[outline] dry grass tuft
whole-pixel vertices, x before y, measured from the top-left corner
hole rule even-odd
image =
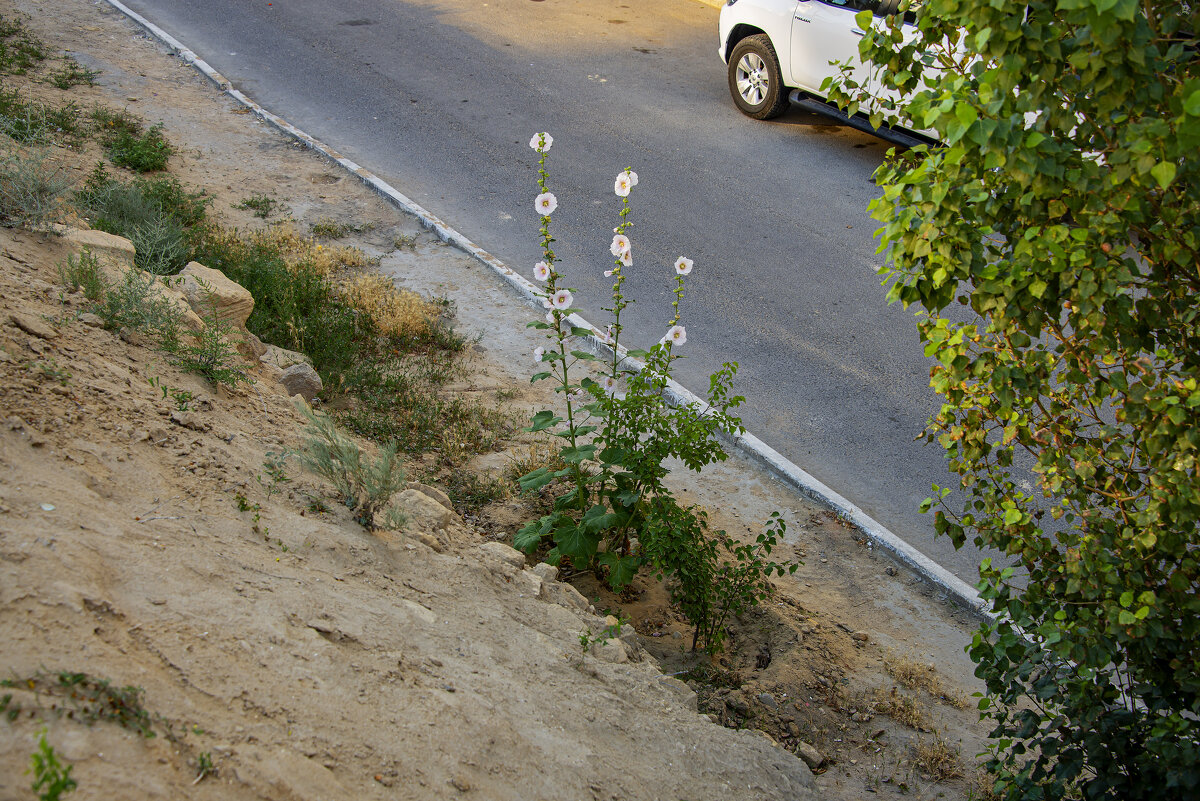
[[[898,722],[911,728],[920,730],[927,729],[925,715],[917,699],[911,696],[900,693],[894,689],[889,693],[878,692],[873,703],[874,711],[892,718]]]
[[[508,457],[507,464],[504,472],[506,477],[514,482],[526,475],[538,469],[545,467],[553,471],[564,469],[567,465],[560,455],[560,445],[550,441],[539,441],[530,444],[523,450],[518,450]]]
[[[361,270],[376,263],[360,249],[347,246],[337,246],[327,247],[317,242],[314,238],[301,236],[290,223],[282,223],[251,234],[251,238],[255,243],[277,249],[291,267],[303,262],[325,277],[333,277],[350,270]]]
[[[962,777],[964,775],[960,760],[959,750],[946,743],[940,736],[935,735],[931,740],[918,740],[913,749],[913,756],[916,766],[939,782]]]
[[[923,689],[933,695],[938,695],[942,693],[941,683],[933,665],[920,663],[910,654],[897,655],[890,650],[882,662],[887,673],[907,690]]]
[[[398,288],[386,277],[375,274],[363,274],[348,280],[340,286],[340,292],[348,304],[370,315],[382,334],[414,338],[424,337],[436,323],[440,313],[440,307],[435,303],[411,291]]]

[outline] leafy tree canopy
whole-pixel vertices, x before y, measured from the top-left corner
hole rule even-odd
[[[1017,4],[993,0],[929,0],[916,10],[914,25],[860,14],[863,57],[875,63],[873,120],[906,119],[913,128],[932,130],[944,146],[895,155],[876,175],[883,192],[871,209],[881,228],[889,299],[920,307],[919,333],[932,360],[931,384],[945,400],[926,433],[942,445],[962,486],[935,499],[937,532],[1005,552],[1019,570],[983,562],[980,589],[998,618],[978,633],[969,649],[988,690],[981,707],[994,724],[990,769],[1006,799],[1191,799],[1200,794],[1200,564],[1198,551],[1200,418],[1200,181],[1200,60],[1197,55],[1197,4],[1151,0],[1065,0]],[[845,78],[835,96],[858,110],[858,92]]]

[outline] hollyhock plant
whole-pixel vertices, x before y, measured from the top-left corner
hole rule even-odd
[[[535,279],[543,283],[549,280],[551,271],[549,266],[543,261],[537,263],[534,265],[533,272]]]
[[[529,143],[531,148],[540,153],[544,153],[550,149],[553,143],[553,138],[549,133],[541,132],[533,135]]]
[[[552,193],[548,192],[544,192],[535,197],[535,207],[540,216],[547,217],[555,211],[558,205],[557,197]]]
[[[684,276],[688,275],[692,272],[693,262],[691,259],[681,256],[674,264],[675,271],[677,275]]]

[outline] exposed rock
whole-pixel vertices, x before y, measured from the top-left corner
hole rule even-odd
[[[532,567],[531,571],[540,577],[543,581],[548,583],[556,581],[559,571],[557,567],[544,562],[540,562]]]
[[[852,639],[858,642],[867,642],[869,639],[869,634],[864,631],[856,631],[851,635]]]
[[[335,801],[349,797],[349,792],[327,768],[301,755],[281,748],[272,752],[252,746],[238,746],[235,770],[235,778],[242,782],[268,786],[273,790],[276,798],[294,799],[298,801]]]
[[[522,570],[525,565],[525,555],[504,543],[496,542],[487,542],[477,546],[476,551],[484,555],[485,559],[496,559],[509,565],[518,570]]]
[[[31,316],[13,312],[9,314],[9,318],[13,325],[26,333],[41,339],[52,339],[58,336],[58,332],[46,322]]]
[[[265,351],[260,357],[261,362],[272,365],[282,370],[297,364],[305,364],[312,365],[311,359],[302,353],[288,350],[272,345],[265,345]]]
[[[91,313],[82,313],[77,318],[78,322],[84,325],[91,327],[101,328],[104,324],[103,319],[96,315]]]
[[[320,377],[309,364],[299,363],[291,366],[283,370],[280,382],[285,388],[289,395],[300,395],[307,401],[312,401],[324,388]]]
[[[609,639],[609,640],[596,643],[592,645],[591,650],[592,654],[603,661],[619,664],[629,662],[629,655],[623,642],[618,639]]]
[[[247,330],[243,332],[243,336],[245,343],[253,354],[253,360],[259,360],[266,353],[268,346],[258,337]]]
[[[211,269],[197,262],[191,262],[178,274],[182,281],[180,286],[192,309],[202,317],[214,311],[219,319],[238,328],[244,328],[247,319],[253,310],[254,300],[250,292],[217,270]]]
[[[534,597],[541,597],[543,592],[544,585],[540,577],[528,570],[521,570],[513,577],[512,582],[523,595]]]
[[[119,270],[132,269],[134,265],[135,248],[129,239],[100,231],[70,228],[63,235],[63,240],[72,246],[77,251],[87,250],[96,257],[101,266]]]
[[[812,745],[802,741],[799,741],[796,746],[795,752],[808,767],[814,771],[820,768],[824,764],[825,759],[821,753]]]
[[[409,526],[411,530],[430,532],[444,529],[452,524],[455,520],[455,515],[437,501],[421,492],[413,489],[406,489],[397,496],[396,504],[409,516]]]
[[[411,531],[407,533],[410,537],[427,546],[436,552],[443,553],[449,545],[449,540],[443,531],[438,534],[433,534],[422,531]]]
[[[569,584],[558,582],[544,584],[545,597],[551,602],[569,608],[573,608],[586,612],[591,606],[585,597]]]
[[[777,710],[780,706],[774,696],[767,692],[763,692],[757,696],[759,702],[765,707],[771,710]]]
[[[419,482],[411,481],[407,483],[407,488],[415,490],[437,501],[447,509],[451,511],[456,511],[449,497],[444,491],[439,488]]]

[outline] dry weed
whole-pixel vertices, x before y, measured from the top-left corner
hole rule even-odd
[[[411,291],[397,288],[389,278],[376,274],[363,274],[342,283],[340,292],[348,304],[370,315],[382,334],[417,338],[425,335],[436,322],[440,312],[438,305]]]
[[[892,718],[898,722],[911,728],[921,730],[926,729],[925,714],[916,698],[898,692],[894,688],[887,695],[881,691],[877,693],[874,703],[874,711]]]
[[[933,695],[941,695],[942,691],[940,680],[933,665],[921,663],[910,654],[897,655],[890,650],[883,660],[885,671],[907,690],[922,689]]]
[[[960,778],[964,775],[960,761],[960,755],[958,750],[950,745],[936,734],[931,740],[918,740],[913,749],[913,758],[918,767],[936,780],[943,781]]]
[[[364,269],[376,262],[358,248],[343,246],[326,247],[311,237],[302,237],[290,223],[281,223],[253,233],[250,238],[258,244],[278,249],[290,267],[303,262],[325,277],[334,277],[349,270]]]
[[[555,471],[563,469],[566,465],[560,454],[560,446],[556,443],[548,441],[539,441],[528,445],[523,451],[517,450],[513,455],[509,456],[505,471],[505,476],[514,482],[526,475],[543,467]]]

